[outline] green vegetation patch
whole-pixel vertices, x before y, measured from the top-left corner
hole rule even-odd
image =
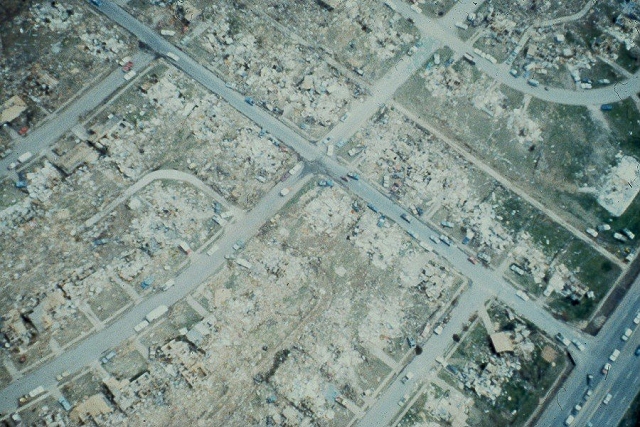
[[[176,329],[186,328],[189,329],[198,322],[202,320],[202,316],[191,307],[187,302],[183,300],[172,306],[170,318],[171,323],[175,326]]]
[[[119,353],[109,362],[103,365],[104,369],[119,380],[135,378],[147,370],[147,362],[143,356],[135,349],[132,349],[124,353]]]
[[[637,427],[640,423],[640,393],[638,393],[629,407],[626,412],[624,416],[618,425],[618,427]]]
[[[565,368],[566,361],[549,338],[544,336],[534,325],[509,313],[507,307],[495,304],[487,310],[493,324],[497,324],[496,332],[508,332],[512,338],[523,332],[523,325],[528,334],[525,339],[530,350],[523,354],[524,347],[520,348],[518,342],[512,341],[516,351],[496,355],[486,329],[480,321],[474,326],[460,344],[450,361],[450,367],[441,373],[443,378],[449,377],[455,386],[458,375],[471,364],[476,365],[476,373],[485,370],[491,365],[499,367],[504,359],[509,362],[506,366],[519,365],[519,369],[515,369],[511,377],[503,379],[500,392],[493,401],[486,397],[479,397],[473,390],[465,389],[465,393],[475,398],[476,407],[470,412],[469,425],[488,426],[516,426],[524,425],[531,415],[540,404],[540,400],[548,391]],[[550,354],[554,362],[548,361]],[[543,350],[547,358],[543,358]]]
[[[88,372],[62,386],[61,392],[72,405],[80,403],[84,397],[87,397],[93,395],[102,391],[102,380],[91,372]]]

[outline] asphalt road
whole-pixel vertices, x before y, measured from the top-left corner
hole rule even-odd
[[[62,136],[77,124],[81,116],[94,110],[101,105],[119,88],[128,82],[124,80],[122,71],[119,67],[101,81],[60,112],[48,118],[44,124],[36,128],[20,141],[14,144],[13,151],[10,155],[0,161],[0,178],[8,175],[14,176],[15,172],[9,171],[8,166],[12,163],[23,153],[30,152],[34,155],[33,159],[55,143]],[[153,54],[142,52],[133,56],[134,70],[145,68],[154,58]]]
[[[279,184],[241,222],[225,231],[225,235],[218,244],[221,249],[210,257],[196,254],[190,267],[177,277],[176,285],[167,292],[153,296],[125,314],[112,325],[86,339],[76,346],[37,370],[16,381],[0,392],[0,411],[8,411],[15,407],[17,397],[42,384],[46,387],[54,385],[56,374],[73,366],[83,366],[98,358],[102,352],[121,342],[133,333],[132,329],[148,311],[160,304],[170,305],[182,298],[217,269],[224,261],[222,255],[229,252],[234,242],[241,238],[245,240],[258,230],[260,225],[274,214],[286,200],[278,196],[278,190],[286,184]],[[492,271],[469,263],[466,256],[460,249],[439,244],[433,248],[474,283],[472,289],[461,296],[460,302],[443,334],[428,342],[441,349],[477,306],[479,296],[496,296],[522,315],[550,334],[560,331],[570,338],[578,338],[587,344],[590,351],[576,354],[579,365],[599,364],[606,352],[603,347],[595,345],[593,339],[556,320],[533,301],[525,302],[516,297],[514,289]],[[309,163],[317,166],[338,181],[347,171],[346,167],[334,160],[322,155],[318,149],[261,108],[245,104],[243,96],[225,87],[224,82],[115,5],[105,1],[100,9],[109,17],[133,33],[154,50],[162,54],[172,52],[180,57],[176,65],[206,87],[224,98],[235,108],[292,148]],[[415,220],[409,225],[399,217],[404,211],[372,186],[361,180],[344,184],[355,194],[378,207],[385,215],[416,235],[420,240],[428,241],[428,236],[437,233]],[[395,383],[383,395],[376,406],[364,416],[384,420],[391,420],[398,410]],[[597,89],[582,94],[588,94],[587,98],[577,97],[586,103],[612,102],[605,98],[594,100]],[[414,368],[424,373],[434,361],[424,356]],[[374,113],[377,108],[367,107],[362,114],[354,118],[363,124],[369,112]],[[478,61],[478,67],[487,66],[488,74],[497,69],[493,64]],[[75,123],[71,114],[59,129],[63,127],[71,128]],[[405,68],[403,74],[411,69],[413,59],[404,59]],[[429,52],[436,44],[426,38],[428,44],[421,52]],[[600,335],[614,341],[619,338],[619,334],[605,334]],[[548,95],[555,94],[559,101],[567,101],[561,93],[549,91]],[[631,92],[635,91],[636,74],[627,88]],[[68,110],[79,111],[85,109],[74,103]],[[628,351],[621,356],[620,365],[631,362],[625,358]],[[533,89],[524,83],[523,91],[529,92]],[[39,149],[34,140],[33,153]],[[381,93],[378,99],[383,99],[388,93]],[[517,81],[507,74],[509,82]],[[503,74],[499,73],[495,77],[499,80]],[[109,87],[119,82],[112,81]],[[571,97],[577,92],[570,92]]]
[[[455,29],[443,27],[440,22],[415,11],[405,2],[393,0],[388,0],[395,5],[397,12],[406,18],[412,19],[417,27],[424,36],[434,39],[447,46],[459,55],[469,52],[476,58],[476,67],[489,76],[499,82],[518,91],[549,102],[572,105],[595,105],[618,102],[640,92],[640,71],[626,80],[601,88],[585,90],[570,90],[550,87],[546,91],[542,86],[536,87],[530,86],[524,78],[515,78],[509,74],[510,67],[505,64],[494,64],[487,60],[479,57],[473,53],[473,48],[457,37]]]
[[[382,397],[378,398],[378,403],[358,422],[358,426],[367,427],[384,427],[390,425],[397,413],[404,409],[410,401],[402,405],[398,404],[406,393],[412,398],[425,381],[431,372],[437,366],[436,358],[443,355],[452,344],[452,334],[460,332],[463,326],[469,319],[470,313],[477,311],[489,296],[482,288],[473,287],[462,294],[458,301],[457,308],[453,310],[451,318],[440,335],[433,335],[423,347],[423,353],[412,360],[398,376],[396,380],[387,387]],[[407,372],[413,373],[415,377],[402,384],[402,379]]]
[[[224,256],[233,253],[233,244],[239,240],[247,241],[258,232],[259,228],[279,211],[290,198],[278,195],[281,189],[287,187],[299,188],[305,180],[301,175],[291,177],[286,181],[275,186],[247,215],[235,222],[226,226],[223,235],[216,243],[218,250],[210,256],[197,253],[191,254],[191,264],[176,276],[174,286],[143,301],[125,313],[115,322],[83,340],[76,346],[12,383],[0,392],[0,413],[10,412],[16,409],[18,398],[41,385],[46,389],[54,387],[57,382],[55,377],[63,371],[71,371],[87,365],[99,359],[104,352],[115,347],[134,334],[134,326],[141,322],[146,314],[156,307],[163,304],[169,306],[182,299],[214,273],[227,261]]]
[[[223,81],[146,27],[133,17],[114,5],[107,3],[101,8],[105,14],[131,32],[153,49],[161,53],[172,52],[181,58],[173,63],[204,86],[226,99],[231,105],[270,133],[294,149],[305,161],[321,165],[327,175],[332,176],[337,183],[348,172],[347,168],[335,160],[322,155],[319,149],[311,144],[297,133],[257,106],[252,106],[244,102],[243,96],[225,86]],[[589,342],[590,338],[552,317],[541,307],[531,301],[526,303],[515,296],[515,292],[511,286],[491,271],[469,263],[465,254],[458,249],[439,245],[436,251],[447,259],[466,276],[473,279],[475,285],[497,296],[542,329],[553,335],[561,330],[565,336]],[[437,46],[431,39],[425,38],[422,46],[414,57],[406,57],[386,76],[373,88],[371,97],[349,117],[345,123],[338,126],[328,134],[336,140],[348,137],[359,129],[395,91],[413,72],[423,59],[432,53]],[[427,241],[430,234],[439,234],[416,221],[410,225],[405,223],[399,215],[406,212],[396,206],[393,202],[375,188],[361,180],[351,181],[347,184],[351,191],[366,201],[375,205],[390,218],[417,235],[422,241]],[[366,416],[390,421],[397,411],[391,411],[392,403],[396,404],[395,396],[384,395],[380,400],[380,405],[376,405]],[[454,311],[454,316],[467,319],[473,313],[465,311]]]
[[[593,394],[583,407],[573,425],[585,426],[590,419],[595,427],[606,426],[616,426],[640,388],[640,359],[633,354],[640,341],[640,332],[632,321],[640,307],[640,277],[638,277],[618,307],[597,335],[597,339],[588,345],[583,363],[579,363],[556,396],[556,403],[548,406],[539,421],[540,426],[561,426],[575,405],[581,402],[587,387],[586,378],[587,374],[594,374]],[[617,348],[621,351],[619,358],[613,363],[610,372],[606,377],[600,373],[612,351]],[[634,329],[634,333],[626,343],[620,339],[626,328]],[[609,391],[614,397],[608,405],[603,405],[602,400]]]
[[[447,344],[443,340],[451,343],[453,333],[462,333],[462,325],[480,306],[487,298],[494,296],[550,335],[561,332],[569,339],[578,339],[590,347],[594,338],[572,328],[566,324],[554,318],[533,299],[525,302],[516,296],[514,288],[502,278],[496,275],[494,271],[468,262],[467,256],[460,248],[443,244],[433,244],[428,236],[441,234],[415,219],[409,224],[399,216],[403,213],[408,213],[395,205],[392,201],[365,182],[361,181],[350,181],[347,185],[351,191],[376,207],[381,212],[407,230],[415,234],[419,240],[427,243],[437,253],[452,264],[459,272],[473,281],[472,289],[461,296],[460,303],[451,313],[452,319],[441,335],[433,335],[426,341],[422,343],[424,349],[434,348],[433,353],[445,349]],[[396,415],[402,408],[397,405],[398,401],[407,390],[398,377],[378,399],[378,404],[373,406],[358,424],[363,427],[389,425]],[[431,354],[433,350],[427,350],[413,361],[411,369],[416,375],[415,381],[423,378],[434,365],[435,356]],[[343,166],[331,163],[329,158],[322,162],[332,174],[342,175],[347,172]],[[570,349],[579,363],[587,360],[588,354],[579,352],[574,349]]]

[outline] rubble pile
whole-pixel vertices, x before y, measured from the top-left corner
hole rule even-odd
[[[222,19],[213,21],[200,43],[210,53],[214,65],[240,90],[260,100],[268,110],[281,114],[293,122],[307,126],[314,132],[323,132],[321,128],[325,128],[337,122],[352,98],[352,93],[359,93],[355,85],[338,70],[327,64],[327,59],[321,50],[298,43],[275,28],[267,26],[258,16],[248,13],[241,17],[242,31],[237,28],[240,19],[235,15],[236,11],[223,10],[217,12],[224,12]]]
[[[403,204],[409,208],[421,208],[424,212],[442,207],[450,213],[448,220],[475,233],[474,242],[479,245],[488,247],[497,252],[502,252],[512,243],[513,237],[502,223],[503,219],[496,215],[494,209],[500,201],[492,193],[490,201],[479,201],[471,185],[473,171],[467,162],[451,154],[444,144],[431,135],[421,130],[416,131],[416,126],[394,111],[390,110],[381,114],[380,118],[367,129],[364,134],[356,137],[355,144],[362,142],[367,147],[363,150],[361,167],[362,171],[372,171],[370,178],[378,182]]]
[[[507,383],[521,382],[519,372],[525,363],[529,363],[533,360],[537,345],[531,340],[532,331],[519,321],[513,321],[511,330],[505,331],[494,335],[502,335],[509,343],[507,351],[501,349],[499,353],[494,352],[488,347],[476,349],[478,354],[474,356],[475,361],[465,361],[463,367],[459,369],[449,364],[449,370],[464,384],[465,388],[474,391],[477,396],[488,399],[494,406],[499,397],[504,393]]]
[[[541,287],[550,266],[550,260],[532,240],[530,234],[525,231],[520,231],[515,239],[515,243],[509,254],[519,268],[532,275],[534,283]]]
[[[87,11],[91,4],[73,1],[55,1],[51,2],[33,2],[11,21],[3,23],[4,31],[14,36],[3,43],[3,53],[0,57],[0,78],[3,82],[3,102],[12,95],[19,95],[27,104],[28,112],[10,122],[15,131],[27,132],[31,127],[41,121],[48,112],[54,111],[70,99],[90,81],[116,64],[111,62],[126,54],[133,46],[133,38],[116,26],[107,22],[109,18]]]
[[[39,26],[44,26],[51,31],[57,32],[67,30],[74,26],[78,26],[83,21],[84,15],[83,11],[76,8],[64,1],[55,1],[57,2],[35,3],[30,7],[30,21],[34,24],[36,29]]]
[[[583,297],[593,298],[595,296],[593,292],[579,281],[574,272],[570,271],[564,264],[553,265],[549,272],[550,278],[545,293],[546,297],[555,291],[562,296],[569,299],[574,303],[579,303]]]
[[[640,162],[633,157],[619,153],[616,157],[617,164],[609,169],[607,175],[602,177],[598,197],[598,203],[609,212],[612,216],[617,217],[622,216],[640,191]]]
[[[377,218],[369,212],[365,212],[353,226],[350,234],[348,238],[359,251],[362,257],[369,260],[373,266],[383,270],[390,268],[397,263],[405,245],[402,238],[402,230],[395,228],[380,227],[376,226]]]
[[[54,193],[54,190],[59,192],[63,188],[55,188],[60,185],[64,187],[66,185],[60,181],[62,181],[62,177],[60,173],[49,161],[45,161],[42,167],[33,172],[27,173],[26,178],[29,183],[27,190],[30,198],[38,200],[40,202],[47,202]]]
[[[89,32],[79,35],[83,43],[78,48],[101,60],[105,61],[110,60],[115,61],[122,57],[127,47],[126,42],[120,38],[118,33],[109,27],[98,27],[95,32]]]
[[[132,198],[127,205],[133,216],[128,230],[121,238],[122,242],[127,245],[133,247],[143,248],[149,256],[153,256],[164,247],[170,247],[177,248],[181,241],[186,241],[193,247],[198,247],[210,236],[214,212],[211,200],[188,184],[176,185],[165,185],[161,182],[156,181]]]
[[[507,126],[513,133],[520,144],[529,145],[543,142],[542,134],[542,130],[539,124],[530,118],[526,108],[516,108],[508,115]]]
[[[467,420],[470,408],[473,406],[473,399],[466,396],[458,390],[452,387],[447,388],[445,396],[439,398],[435,391],[433,385],[429,384],[426,392],[428,397],[424,407],[425,412],[438,420],[448,423],[454,427],[462,427],[469,424]],[[434,422],[421,425],[425,427],[439,427],[440,423]],[[447,385],[439,382],[439,385],[443,386]]]
[[[331,237],[335,237],[341,228],[352,226],[355,220],[352,216],[345,215],[344,208],[350,204],[350,199],[345,193],[332,191],[323,193],[323,196],[312,200],[303,208],[306,215],[315,219],[308,224],[315,234]]]
[[[438,67],[431,67],[424,70],[421,74],[425,83],[425,87],[432,96],[443,98],[452,98],[450,102],[454,105],[458,102],[455,98],[468,97],[468,90],[474,90],[467,85],[463,85],[463,76],[451,67],[444,68]]]
[[[504,384],[509,382],[516,371],[520,370],[521,366],[520,362],[516,359],[507,358],[490,355],[483,368],[471,364],[462,369],[458,374],[458,378],[463,382],[465,387],[474,391],[478,396],[488,398],[494,405],[496,400],[502,393]]]
[[[485,202],[482,202],[476,205],[468,203],[461,207],[462,217],[462,223],[468,230],[472,230],[475,234],[474,241],[481,247],[487,247],[491,249],[494,254],[499,254],[510,247],[513,242],[513,237],[510,230],[508,230],[502,225],[501,220],[496,214],[494,209],[496,205]],[[496,198],[492,192],[492,203]]]
[[[272,18],[288,28],[292,28],[300,36],[308,42],[328,47],[330,52],[339,62],[369,79],[376,79],[385,73],[392,64],[394,59],[404,52],[408,44],[415,42],[418,36],[417,30],[409,25],[399,14],[393,12],[382,3],[371,1],[361,1],[345,0],[327,10],[319,3],[293,3],[276,0],[267,0],[265,10]]]

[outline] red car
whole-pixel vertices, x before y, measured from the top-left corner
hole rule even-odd
[[[23,136],[27,134],[29,130],[30,129],[26,126],[23,126],[18,132],[19,135]]]
[[[133,63],[132,61],[128,61],[122,68],[122,69],[124,72],[128,72],[132,69],[133,65]]]

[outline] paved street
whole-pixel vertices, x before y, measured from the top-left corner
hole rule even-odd
[[[0,392],[0,414],[15,410],[18,398],[41,385],[48,389],[56,385],[55,376],[66,370],[72,371],[98,360],[104,352],[120,344],[134,333],[133,327],[141,322],[146,314],[154,308],[163,304],[169,306],[182,299],[214,273],[226,262],[224,256],[233,252],[233,244],[238,240],[248,241],[267,220],[275,215],[289,199],[280,196],[279,192],[282,188],[289,187],[297,188],[301,187],[305,179],[299,175],[290,177],[287,181],[277,184],[240,222],[227,225],[221,238],[216,243],[220,248],[210,256],[194,252],[190,265],[176,277],[174,286],[165,292],[153,295],[123,314],[117,321],[83,340],[76,346],[14,382]]]
[[[236,215],[240,210],[231,205],[222,197],[194,175],[180,171],[171,169],[159,169],[146,174],[103,209],[85,221],[84,228],[90,228],[115,209],[119,205],[146,186],[156,180],[169,180],[185,182],[190,184],[204,193],[209,197],[221,204],[227,210]]]
[[[555,319],[534,301],[525,302],[516,296],[514,288],[491,270],[467,262],[467,255],[458,248],[437,244],[433,249],[473,282],[471,289],[462,295],[443,333],[428,340],[423,355],[416,357],[410,367],[417,377],[405,386],[398,379],[382,392],[381,396],[360,422],[363,426],[388,425],[401,409],[397,404],[407,388],[416,386],[435,364],[435,360],[451,343],[451,334],[460,332],[463,324],[486,299],[495,296],[550,335],[560,331],[570,339],[577,338],[586,343],[588,351],[571,350],[579,364],[558,397],[560,405],[550,405],[540,425],[560,425],[584,390],[585,372],[598,372],[613,347],[617,346],[624,351],[606,379],[598,378],[598,386],[591,402],[597,404],[617,380],[624,381],[637,360],[632,353],[640,341],[640,333],[633,335],[628,343],[621,347],[620,336],[629,323],[640,303],[640,282],[636,281],[628,299],[623,302],[596,340]],[[302,185],[300,178],[292,177],[287,182],[279,184],[260,201],[242,220],[227,227],[222,238],[216,243],[220,249],[211,256],[193,254],[190,266],[177,276],[175,286],[142,302],[124,314],[116,322],[86,339],[36,370],[19,379],[0,392],[0,412],[15,409],[17,398],[39,385],[50,387],[55,385],[55,375],[72,367],[84,366],[97,359],[104,351],[117,345],[133,334],[133,328],[148,311],[161,304],[171,305],[184,297],[226,262],[223,256],[231,252],[233,243],[239,239],[246,240],[256,233],[260,226],[277,212],[288,199],[277,195],[283,186]],[[227,100],[229,104],[274,136],[295,150],[307,163],[349,188],[352,193],[373,204],[388,217],[421,240],[430,243],[429,236],[440,233],[414,219],[410,224],[399,218],[404,211],[372,185],[362,180],[343,183],[338,179],[348,171],[347,167],[338,161],[323,155],[323,151],[262,109],[244,102],[244,96],[226,87],[223,81],[114,4],[105,1],[100,10],[160,54],[175,53],[180,59],[174,63],[202,85]],[[346,122],[335,127],[329,134],[335,140],[347,138],[358,130],[422,64],[440,45],[448,45],[458,52],[468,51],[469,47],[432,20],[417,14],[404,3],[396,2],[400,14],[412,17],[424,35],[422,47],[411,57],[406,57],[373,87],[371,96],[362,104],[355,106]],[[592,104],[611,102],[640,90],[640,74],[633,75],[627,82],[609,88],[578,92],[551,89],[547,92],[533,88],[521,79],[511,78],[506,67],[478,59],[477,66],[489,75],[511,87],[553,102]],[[25,148],[11,158],[25,151],[36,153],[49,146],[76,123],[80,114],[93,109],[124,83],[119,69],[105,80],[27,138]],[[628,386],[615,391],[617,399],[606,410],[618,411],[637,389]],[[151,60],[152,54],[142,54],[134,60],[143,66]],[[587,406],[580,415],[585,417],[597,410]],[[603,408],[599,408],[593,417],[607,417]],[[10,158],[0,162],[4,174]]]
[[[378,400],[378,404],[359,421],[357,425],[363,427],[386,427],[395,419],[397,413],[403,409],[398,403],[406,393],[410,393],[420,387],[431,371],[437,365],[436,358],[443,355],[447,349],[453,342],[451,338],[454,333],[459,333],[464,323],[468,322],[470,313],[475,312],[489,296],[481,287],[473,287],[462,295],[455,310],[453,310],[451,318],[440,335],[433,335],[423,347],[423,353],[412,360],[397,378],[385,391],[382,397]],[[401,378],[408,372],[412,372],[415,377],[403,384]]]
[[[476,57],[476,67],[484,73],[499,82],[518,91],[549,102],[572,105],[597,105],[617,102],[640,92],[640,70],[626,80],[606,87],[587,90],[572,90],[550,87],[547,91],[541,86],[536,88],[531,86],[522,78],[515,78],[509,74],[510,67],[506,64],[494,64],[484,58]],[[447,46],[459,55],[469,52],[473,54],[473,48],[456,36],[456,32],[449,28],[443,27],[439,20],[435,20],[417,12],[404,2],[396,0],[388,0],[394,4],[398,12],[406,18],[411,18],[422,34],[426,37],[432,38]]]
[[[636,330],[627,343],[620,339],[626,328],[634,329],[633,319],[640,308],[640,277],[638,277],[617,309],[601,330],[596,339],[587,345],[586,358],[574,370],[557,396],[557,405],[549,405],[540,420],[539,425],[544,426],[562,425],[575,404],[580,403],[587,387],[586,375],[590,373],[594,375],[594,393],[576,419],[576,425],[584,426],[590,418],[595,426],[616,426],[620,419],[640,388],[640,376],[638,372],[640,365],[640,359],[633,354],[640,341],[640,331]],[[615,348],[621,350],[621,354],[606,377],[600,373],[609,356]],[[609,391],[615,396],[609,405],[601,405],[602,400]]]
[[[11,154],[4,159],[0,160],[0,178],[10,174],[16,175],[7,169],[9,164],[15,162],[20,155],[30,151],[35,157],[55,143],[62,136],[77,124],[81,116],[92,111],[101,105],[119,88],[128,83],[124,80],[122,70],[118,67],[97,84],[88,90],[75,101],[28,134],[15,145]],[[153,60],[154,54],[142,52],[133,56],[134,66],[136,70],[144,68]]]

